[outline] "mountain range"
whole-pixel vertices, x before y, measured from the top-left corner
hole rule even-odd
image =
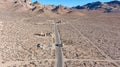
[[[71,8],[70,8],[60,5],[57,6],[53,5],[41,5],[38,1],[34,2],[32,2],[29,0],[2,0],[1,2],[0,0],[1,5],[0,3],[0,8],[4,8],[3,7],[8,9],[11,8],[9,9],[14,9],[16,11],[21,11],[19,12],[24,11],[28,10],[27,11],[43,14],[41,13],[48,14],[78,14],[76,15],[80,14],[80,15],[83,13],[79,12],[82,10],[91,11],[95,10],[93,11],[100,11],[106,13],[112,13],[110,12],[116,13],[120,13],[120,1],[114,0],[116,1],[105,2],[101,2],[99,1],[86,4],[82,6],[78,5],[79,6],[75,6]]]
[[[119,1],[115,0],[117,1],[104,2],[100,2],[100,1],[89,3],[85,5],[81,6],[77,5],[79,6],[71,7],[73,8],[83,10],[83,9],[90,10],[97,10],[109,13],[110,12],[116,12],[114,13],[120,12],[120,1]]]

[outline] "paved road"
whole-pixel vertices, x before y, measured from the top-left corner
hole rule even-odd
[[[63,67],[62,52],[61,46],[62,46],[59,33],[57,28],[57,24],[55,22],[54,27],[55,36],[56,42],[55,40],[56,44],[56,60],[57,58],[56,63],[57,67]]]

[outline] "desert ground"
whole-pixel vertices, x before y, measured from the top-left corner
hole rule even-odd
[[[120,32],[119,21],[120,17],[119,14],[104,14],[102,13],[98,15],[97,12],[95,15],[95,12],[87,12],[85,16],[77,17],[66,18],[65,21],[66,24],[62,25],[59,25],[60,32],[62,41],[64,43],[63,52],[65,60],[65,67],[75,67],[73,66],[82,67],[119,67],[120,65],[120,64],[116,62],[120,62],[120,42],[119,40],[120,36]],[[72,19],[73,18],[75,19]]]
[[[4,9],[0,10],[0,42],[0,67],[55,67],[56,58],[55,57],[55,47],[54,22],[61,20],[61,23],[58,24],[61,40],[63,44],[62,50],[63,54],[63,59],[64,67],[120,67],[120,14],[116,14],[112,13],[111,14],[98,12],[90,11],[80,11],[85,15],[71,15],[73,16],[66,15],[62,15],[54,17],[43,15],[42,14],[38,15],[34,14],[30,14],[26,12],[20,13],[14,12],[11,10],[2,10]]]

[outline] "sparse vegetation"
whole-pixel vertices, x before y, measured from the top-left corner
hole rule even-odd
[[[32,11],[18,4],[18,2],[8,2],[6,2],[10,0],[5,0],[7,1],[0,1],[1,2],[0,7],[0,66],[3,67],[55,67],[56,60],[55,37],[54,31],[54,27],[53,23],[58,21],[58,24],[60,35],[61,40],[64,45],[63,44],[62,51],[63,55],[64,67],[119,67],[120,65],[120,15],[118,12],[117,14],[113,13],[103,13],[99,11],[95,10],[95,11],[80,10],[69,8],[62,6],[58,6],[57,7],[59,7],[55,9],[55,13],[51,11],[49,11],[56,7],[56,6],[53,6],[43,6],[37,2],[32,5],[33,7],[36,3],[36,5],[40,5],[34,10],[36,10],[36,11]],[[43,11],[41,13],[37,12],[37,11],[36,9]],[[98,6],[92,6],[92,8],[98,8]],[[102,5],[99,1],[97,5]],[[78,8],[80,8],[85,9],[85,8],[78,6]],[[61,13],[57,14],[55,14],[59,12]]]

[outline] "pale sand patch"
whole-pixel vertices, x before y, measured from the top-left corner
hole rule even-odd
[[[0,22],[0,29],[1,31],[3,27],[3,23],[2,25],[3,22]]]

